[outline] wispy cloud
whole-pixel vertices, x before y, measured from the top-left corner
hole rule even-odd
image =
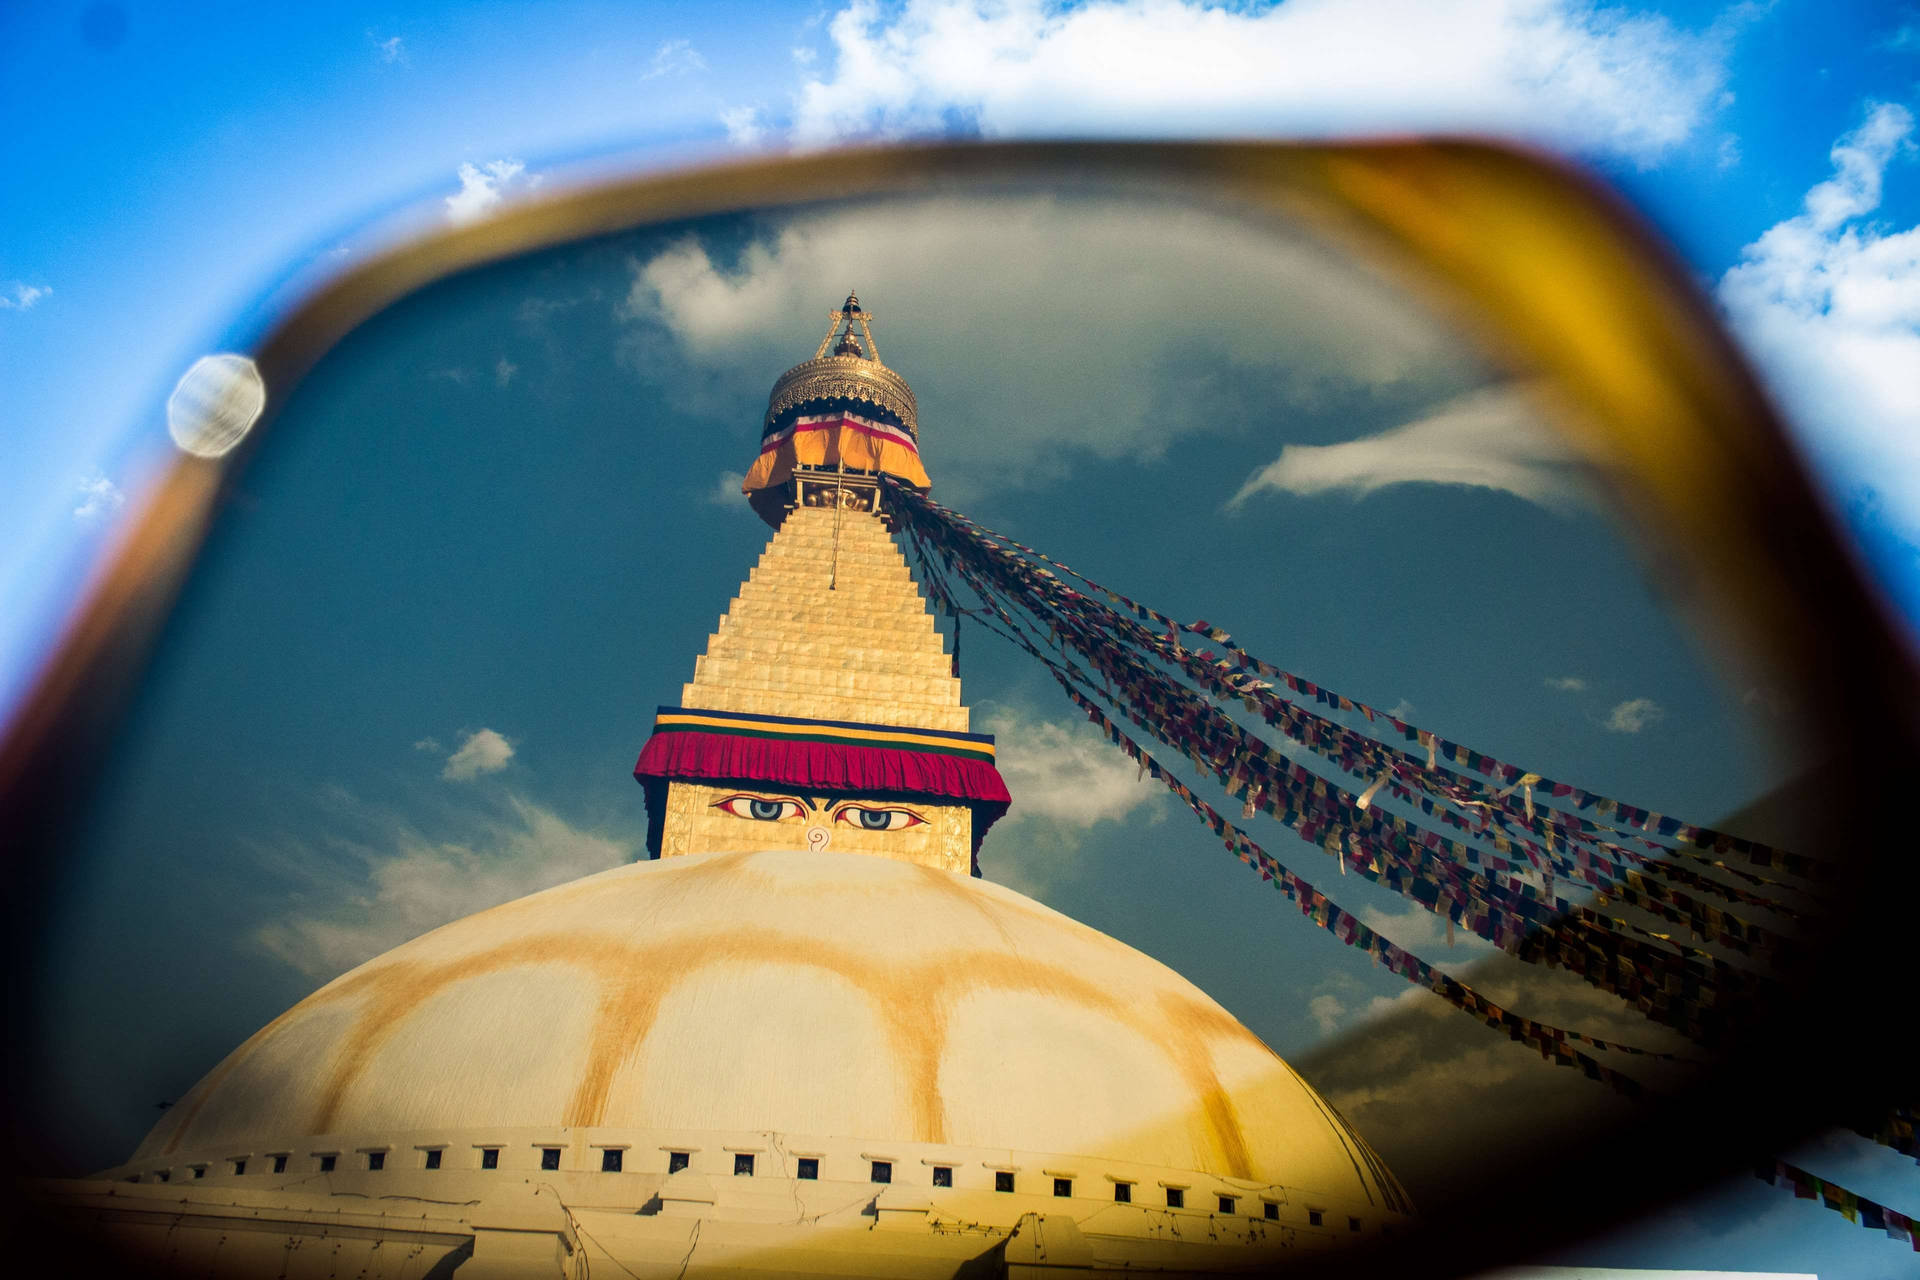
[[[324,980],[445,923],[540,890],[631,861],[641,841],[635,836],[583,830],[529,799],[509,798],[497,805],[442,816],[439,835],[428,835],[397,815],[376,813],[345,796],[336,798],[345,824],[357,832],[320,843],[294,842],[267,850],[262,863],[285,874],[293,907],[261,927],[254,936],[259,946],[317,980]]]
[[[744,474],[737,471],[721,471],[713,486],[706,491],[706,501],[714,505],[734,507],[744,502],[743,492]]]
[[[1602,8],[1580,0],[1349,0],[1344,4],[1223,5],[1195,0],[1114,0],[1093,6],[1034,0],[983,5],[974,0],[913,0],[902,6],[852,0],[831,20],[832,65],[801,88],[795,115],[795,139],[809,146],[853,135],[897,135],[946,130],[961,119],[988,136],[1027,133],[1290,133],[1393,129],[1490,130],[1652,163],[1694,136],[1719,105],[1737,15],[1696,34],[1647,9]]]
[[[367,36],[381,62],[385,64],[406,66],[410,65],[410,55],[403,37],[399,35],[382,36],[369,29]]]
[[[1623,701],[1613,707],[1604,721],[1605,727],[1610,731],[1627,734],[1636,734],[1663,719],[1665,714],[1664,709],[1651,699],[1642,697]]]
[[[982,719],[999,744],[998,766],[1015,800],[1007,821],[1038,820],[1084,830],[1104,821],[1121,821],[1160,795],[1160,784],[1140,777],[1138,766],[1113,749],[1104,737],[1084,723],[1065,725],[1001,707]]]
[[[1318,1027],[1323,1034],[1331,1034],[1346,1018],[1348,1007],[1341,997],[1329,991],[1313,996],[1308,1005],[1308,1016]]]
[[[508,360],[505,356],[501,356],[496,362],[494,369],[494,380],[497,387],[506,388],[512,381],[520,367]]]
[[[1578,692],[1585,691],[1588,687],[1586,679],[1577,676],[1547,677],[1543,683],[1548,688],[1565,692]]]
[[[447,217],[456,224],[470,222],[489,213],[508,197],[529,192],[541,184],[541,176],[527,173],[524,163],[517,159],[497,159],[480,165],[461,163],[457,173],[461,190],[446,198]]]
[[[483,728],[466,736],[459,747],[448,757],[442,772],[442,778],[455,781],[468,781],[482,774],[497,772],[505,768],[514,755],[514,748],[508,739],[492,729]]]
[[[1896,158],[1914,156],[1914,113],[1903,105],[1884,103],[1869,107],[1862,125],[1837,140],[1831,150],[1833,175],[1806,192],[1800,213],[1771,227],[1743,250],[1743,261],[1723,275],[1716,292],[1734,327],[1758,359],[1817,456],[1843,480],[1873,497],[1856,508],[1871,508],[1907,542],[1920,540],[1920,371],[1920,224],[1892,230],[1869,219],[1882,202],[1883,181]]]
[[[744,104],[722,111],[719,118],[731,143],[741,147],[755,147],[765,139],[767,131],[761,119],[760,108]]]
[[[980,724],[995,735],[999,746],[998,765],[1013,799],[1008,815],[995,827],[995,849],[1019,848],[1018,858],[1001,856],[984,859],[983,869],[992,879],[1040,899],[1055,881],[1071,874],[1083,836],[1099,823],[1127,821],[1139,813],[1147,822],[1157,822],[1165,815],[1155,803],[1162,790],[1158,782],[1142,778],[1137,765],[1112,749],[1104,737],[1083,721],[1064,725],[1016,708],[999,707],[981,716]],[[1016,842],[1003,837],[1014,829],[1022,833]]]
[[[101,520],[120,510],[125,505],[125,496],[122,490],[100,471],[94,471],[82,478],[76,488],[78,500],[72,515],[78,520],[89,523]]]
[[[707,64],[688,39],[672,39],[662,43],[656,50],[647,70],[641,76],[642,81],[706,70]]]
[[[1278,459],[1250,477],[1230,502],[1237,507],[1264,490],[1279,490],[1302,497],[1340,491],[1359,498],[1393,485],[1416,483],[1483,487],[1507,492],[1551,510],[1563,510],[1585,500],[1577,468],[1570,452],[1541,421],[1539,412],[1521,388],[1499,386],[1466,393],[1426,416],[1374,435],[1334,445],[1285,445]]]
[[[0,291],[0,309],[8,309],[24,311],[30,309],[54,291],[48,286],[38,286],[16,281]]]

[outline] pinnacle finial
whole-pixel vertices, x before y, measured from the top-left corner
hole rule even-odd
[[[841,306],[829,312],[830,326],[814,356],[817,360],[828,355],[853,357],[879,362],[879,355],[870,324],[876,317],[860,304],[855,290],[851,289]]]

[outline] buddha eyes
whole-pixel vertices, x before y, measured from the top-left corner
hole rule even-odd
[[[849,805],[838,810],[835,816],[838,821],[846,822],[864,830],[899,830],[922,824],[925,820],[908,810],[897,808],[877,808]]]
[[[782,821],[807,815],[810,808],[799,799],[782,797],[769,797],[740,793],[716,801],[712,806],[735,817],[764,822]],[[866,831],[897,831],[924,824],[925,819],[908,809],[851,804],[843,804],[832,812],[833,819]]]
[[[734,816],[759,821],[777,821],[801,816],[804,810],[799,802],[791,799],[765,798],[740,793],[718,801],[713,806]]]

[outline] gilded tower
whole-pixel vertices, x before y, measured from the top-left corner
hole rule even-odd
[[[880,361],[869,314],[850,292],[813,357],[782,374],[771,390],[760,450],[742,488],[775,534],[710,639],[677,706],[662,706],[635,774],[647,789],[651,853],[663,857],[732,849],[787,848],[872,854],[953,872],[977,871],[975,855],[986,830],[1009,807],[991,736],[974,733],[941,637],[884,522],[881,475],[925,490],[930,486],[918,450],[916,401],[905,379]]]

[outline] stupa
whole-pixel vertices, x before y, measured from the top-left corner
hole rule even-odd
[[[1126,1267],[1184,1274],[1269,1266],[1395,1229],[1412,1209],[1390,1172],[1334,1109],[1228,1012],[1164,964],[978,874],[980,841],[1009,805],[992,737],[973,732],[949,654],[887,525],[885,475],[924,490],[916,402],[904,379],[880,362],[869,313],[849,294],[815,355],[776,381],[745,495],[775,531],[673,705],[661,707],[635,769],[649,813],[648,858],[467,917],[405,944],[333,980],[245,1041],[172,1108],[122,1167],[48,1188],[50,1205],[166,1264],[205,1274],[511,1277],[563,1274],[897,1276],[1086,1274]]]

